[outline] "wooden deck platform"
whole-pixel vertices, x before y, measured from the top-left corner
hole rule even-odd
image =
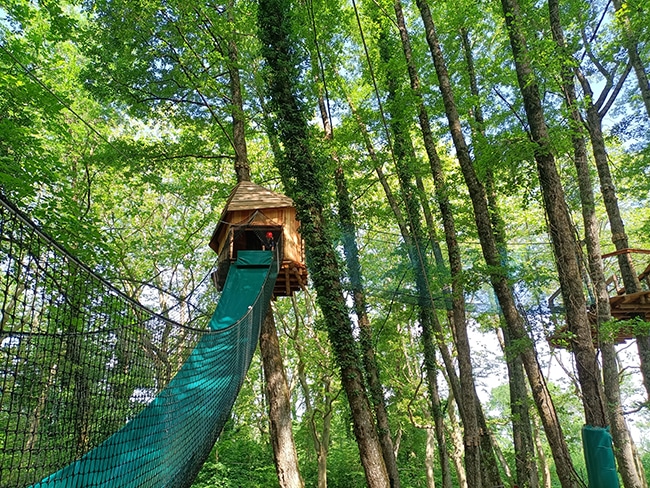
[[[274,290],[274,297],[285,296],[292,296],[294,292],[306,289],[307,285],[307,278],[308,274],[306,266],[304,264],[291,261],[283,261],[277,278]]]
[[[645,290],[638,293],[617,295],[610,297],[611,314],[615,319],[624,320],[639,317],[650,322],[650,291]]]
[[[609,298],[612,318],[622,321],[638,318],[650,322],[650,263],[638,276],[639,281],[645,290],[630,294],[626,294],[619,276],[613,275],[606,281],[610,294]],[[620,343],[634,338],[634,331],[632,326],[621,321],[616,332],[615,343]],[[566,323],[554,331],[548,339],[550,343],[556,347],[566,347],[565,341],[561,340],[567,329]],[[650,255],[650,250],[638,249],[624,249],[602,255],[603,259],[625,254]],[[596,327],[597,319],[593,304],[589,309],[588,313],[592,328],[592,335],[596,341],[597,335]],[[558,289],[549,299],[549,307],[553,310],[560,311],[562,307],[555,304],[555,300],[561,295]]]

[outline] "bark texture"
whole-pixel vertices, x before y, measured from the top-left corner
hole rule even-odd
[[[549,142],[549,138],[538,88],[533,72],[527,50],[525,37],[521,28],[521,14],[517,0],[502,0],[502,5],[514,58],[518,82],[522,96],[532,138],[536,145],[535,158],[556,262],[569,330],[575,335],[572,344],[582,392],[586,424],[605,427],[608,423],[603,399],[601,378],[587,317],[587,308],[583,292],[579,266],[576,258],[577,244],[566,205],[564,193]],[[574,486],[578,483],[575,472],[560,471],[558,466],[558,474],[564,486]]]
[[[556,462],[558,473],[565,473],[566,483],[577,482],[561,428],[532,343],[525,328],[524,321],[517,309],[513,294],[507,281],[507,272],[503,267],[502,258],[503,251],[498,248],[497,237],[500,233],[501,226],[495,207],[491,213],[485,189],[476,174],[463,134],[459,116],[454,99],[452,87],[429,8],[427,3],[422,0],[416,0],[424,22],[427,40],[434,63],[449,125],[457,155],[466,184],[469,190],[483,255],[491,270],[490,279],[503,313],[508,330],[506,335],[512,338],[514,346],[510,354],[516,356],[520,354],[524,362],[537,407],[543,422]],[[520,465],[522,475],[521,484],[534,486],[537,477],[532,476],[530,467],[523,461]],[[516,404],[525,401],[525,397],[512,399],[517,409]],[[525,460],[526,454],[522,453],[520,458]],[[518,437],[523,435],[523,431],[518,431]]]
[[[280,486],[284,488],[302,488],[304,484],[298,468],[298,459],[292,432],[292,422],[290,396],[283,365],[275,323],[272,310],[270,307],[262,325],[260,341],[260,347],[266,384],[265,389],[269,411],[270,435],[278,478]]]
[[[595,310],[597,329],[611,319],[609,299],[601,255],[598,221],[596,215],[592,180],[588,163],[583,121],[579,109],[574,83],[572,55],[568,54],[561,21],[559,0],[548,0],[549,15],[553,38],[557,45],[561,63],[561,84],[566,106],[569,112],[572,125],[572,143],[574,150],[574,162],[577,173],[587,251],[587,263],[596,301]],[[598,337],[602,358],[604,390],[607,402],[607,409],[619,472],[626,488],[639,488],[644,485],[642,466],[638,466],[633,443],[622,411],[616,350],[610,337]]]
[[[481,465],[481,433],[478,421],[476,395],[465,311],[462,280],[462,266],[451,209],[446,195],[441,163],[436,151],[427,113],[421,95],[420,81],[412,56],[409,37],[406,28],[400,0],[395,0],[394,7],[412,89],[417,99],[418,116],[426,150],[434,172],[437,194],[445,228],[445,235],[447,240],[452,280],[452,306],[455,340],[458,356],[462,416],[464,429],[465,464],[469,487],[481,487],[483,474],[496,471]],[[387,62],[389,55],[386,47],[382,50],[380,45],[380,51]],[[407,205],[413,200],[407,195]],[[411,220],[415,221],[416,217],[412,215]],[[498,484],[498,480],[489,480]],[[396,152],[398,148],[396,139]]]
[[[400,483],[396,456],[394,449],[385,401],[384,391],[381,382],[373,344],[373,336],[371,324],[367,313],[365,295],[362,280],[361,268],[356,240],[356,229],[354,222],[351,201],[342,167],[339,166],[335,173],[336,191],[339,210],[339,221],[341,226],[344,251],[352,295],[355,313],[357,317],[359,330],[359,339],[368,386],[377,424],[378,435],[392,488],[400,488]]]
[[[597,100],[594,100],[594,93],[588,80],[579,69],[576,73],[587,99],[586,118],[586,126],[589,132],[593,155],[599,178],[601,192],[608,217],[613,242],[617,250],[622,251],[628,249],[629,245],[624,223],[620,213],[614,182],[610,170],[605,141],[602,130],[603,118],[619,92],[622,88],[630,68],[629,63],[626,69],[619,78],[618,82],[614,86],[611,75]],[[641,287],[630,254],[623,251],[617,258],[626,293],[634,293],[640,291]],[[636,338],[640,361],[640,369],[647,396],[650,398],[650,335],[640,333]]]

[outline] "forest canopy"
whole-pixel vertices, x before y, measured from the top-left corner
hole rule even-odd
[[[267,389],[266,352],[256,355],[227,425],[193,486],[468,486],[597,486],[583,453],[582,426],[594,426],[611,431],[620,487],[644,487],[650,467],[650,307],[650,161],[650,4],[643,0],[500,0],[415,1],[263,0],[196,3],[178,0],[115,0],[59,1],[1,0],[0,5],[0,191],[72,253],[123,292],[153,308],[164,309],[163,296],[187,297],[201,310],[211,310],[219,294],[205,285],[217,259],[207,245],[232,188],[245,179],[293,198],[301,221],[311,282],[297,295],[272,301],[282,374],[286,377],[290,434],[297,455],[298,485],[283,479],[271,410],[276,400]]]

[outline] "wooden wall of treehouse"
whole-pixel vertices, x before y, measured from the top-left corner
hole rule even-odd
[[[253,228],[258,227],[265,230],[269,228],[281,228],[282,236],[281,247],[282,253],[281,260],[297,263],[304,263],[304,252],[303,243],[299,231],[299,223],[296,219],[296,213],[294,207],[284,207],[259,210],[239,210],[227,212],[216,234],[210,243],[212,248],[221,256],[227,243],[230,248],[227,253],[229,259],[233,259],[232,238],[229,234],[231,229],[246,226]]]

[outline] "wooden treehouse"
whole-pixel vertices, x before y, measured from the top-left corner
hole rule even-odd
[[[260,250],[277,247],[280,268],[274,291],[274,296],[291,296],[294,292],[306,287],[307,273],[304,257],[304,246],[299,230],[299,222],[296,218],[296,212],[293,201],[288,197],[271,191],[251,182],[240,182],[231,192],[209,245],[219,255],[217,270],[213,275],[213,280],[219,290],[223,288],[230,264],[236,260],[238,251],[243,250]],[[274,242],[271,246],[269,238]]]
[[[612,317],[620,320],[624,320],[639,317],[646,321],[650,321],[650,262],[645,269],[638,275],[638,279],[643,289],[636,293],[626,294],[625,289],[622,284],[622,279],[615,274],[608,279],[607,284],[610,291],[610,304]],[[603,255],[603,259],[617,256],[621,254],[634,254],[647,255],[650,259],[650,250],[636,249],[624,249]]]
[[[615,273],[608,278],[606,283],[609,294],[609,299],[612,318],[622,321],[638,318],[650,322],[650,261],[638,277],[642,290],[636,293],[626,294],[621,278]],[[603,260],[625,254],[650,257],[650,250],[638,249],[623,249],[602,255]],[[634,333],[631,327],[627,326],[622,322],[616,333],[615,342],[621,343],[634,337]],[[567,331],[567,326],[565,325],[555,330],[549,338],[550,343],[559,347],[565,347],[560,339]],[[597,341],[596,318],[595,305],[590,305],[589,310],[589,316],[592,326],[592,335]],[[560,295],[559,289],[549,298],[549,306],[552,311],[560,311],[563,307],[554,303]]]

